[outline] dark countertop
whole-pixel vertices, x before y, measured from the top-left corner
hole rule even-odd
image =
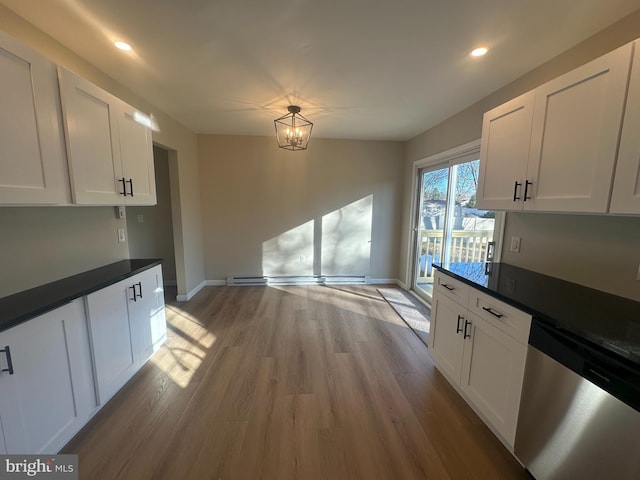
[[[101,289],[162,263],[160,259],[131,259],[124,260],[65,278],[8,296],[0,299],[0,332],[73,301],[73,300]]]
[[[640,367],[640,302],[610,294],[580,285],[503,263],[454,263],[446,265],[433,265],[441,271],[507,303],[531,314],[535,321],[540,321],[588,342],[631,363],[636,367]]]

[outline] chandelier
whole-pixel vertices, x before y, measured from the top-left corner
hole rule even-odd
[[[287,108],[289,113],[274,120],[278,145],[281,148],[293,151],[306,150],[308,145],[313,124],[300,114],[301,108],[298,106],[292,105]]]

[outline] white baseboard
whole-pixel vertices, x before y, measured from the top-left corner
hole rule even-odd
[[[406,289],[403,283],[396,279],[386,278],[374,278],[366,277],[366,281],[352,281],[350,282],[348,278],[344,278],[345,281],[316,282],[317,285],[330,284],[363,284],[363,283],[375,285],[389,285],[387,284],[397,285],[406,290]],[[206,286],[226,286],[229,284],[227,280],[205,280],[185,295],[181,294],[177,295],[176,300],[179,301],[189,301]],[[315,284],[312,282],[305,283],[303,282],[283,282],[283,284]],[[167,285],[176,285],[175,281],[169,281],[164,283]]]
[[[391,278],[386,279],[382,278],[383,279],[377,278],[370,278],[368,282],[367,283],[375,285],[381,285],[386,284],[399,285],[399,281],[396,279],[389,279]]]
[[[178,294],[176,298],[177,301],[188,301],[196,295],[200,290],[206,286],[207,282],[208,281],[202,281],[201,283],[185,295],[181,294]]]
[[[176,300],[179,301],[188,301],[192,298],[198,293],[206,286],[226,286],[226,280],[203,280],[200,284],[185,295],[177,295]]]

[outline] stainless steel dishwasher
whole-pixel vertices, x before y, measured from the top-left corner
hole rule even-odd
[[[530,473],[538,480],[602,480],[636,480],[640,478],[640,373],[636,367],[600,350],[572,335],[541,322],[534,322],[531,331],[514,452]]]

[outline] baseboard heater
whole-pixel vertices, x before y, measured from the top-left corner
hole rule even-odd
[[[368,275],[318,276],[314,275],[302,276],[283,276],[261,275],[229,275],[227,278],[227,286],[234,286],[284,285],[320,285],[343,284],[368,284],[370,279]]]

